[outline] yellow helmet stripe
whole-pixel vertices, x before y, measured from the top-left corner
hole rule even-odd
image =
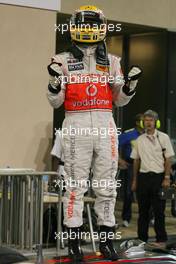
[[[86,5],[82,6],[78,9],[81,11],[85,10],[86,11],[98,11],[99,10],[96,6],[90,5]]]

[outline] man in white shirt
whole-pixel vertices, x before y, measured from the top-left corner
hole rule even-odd
[[[170,181],[171,157],[175,155],[168,135],[158,130],[160,126],[160,122],[157,113],[151,110],[149,110],[144,113],[144,119],[142,124],[144,127],[145,133],[138,137],[138,138],[131,154],[131,158],[134,159],[133,168],[133,174],[132,191],[137,191],[138,203],[139,210],[138,227],[138,237],[143,241],[147,242],[148,238],[149,218],[149,211],[151,206],[154,212],[155,222],[154,228],[156,233],[156,245],[160,246],[165,244],[167,240],[167,234],[165,228],[165,217],[164,213],[165,209],[165,201],[159,198],[159,191],[161,187],[170,187]]]

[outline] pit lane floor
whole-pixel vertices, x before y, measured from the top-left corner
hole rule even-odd
[[[121,232],[122,240],[116,240],[116,245],[117,249],[119,245],[123,240],[134,238],[138,237],[136,232],[137,228],[138,209],[136,203],[133,203],[132,207],[132,211],[133,213],[131,222],[129,227],[127,228],[123,227],[122,224],[121,214],[122,210],[122,203],[121,201],[117,201],[115,214],[119,227],[116,231]],[[176,241],[176,218],[175,218],[171,215],[170,202],[169,203],[168,201],[165,216],[166,214],[166,227],[168,234],[169,238],[169,242]],[[49,258],[58,255],[55,248],[51,246],[43,249],[43,253],[45,258]],[[86,245],[83,245],[82,247],[85,254],[92,254],[92,247],[90,241],[87,241]],[[31,260],[35,258],[36,253],[23,250],[24,251],[19,251],[26,256]],[[150,241],[155,241],[155,233],[153,227],[150,227],[149,232]],[[62,256],[67,255],[67,247],[64,248],[66,249],[63,249],[59,250],[59,256]],[[98,243],[96,243],[96,247],[98,251]]]

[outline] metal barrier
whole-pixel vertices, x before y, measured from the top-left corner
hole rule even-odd
[[[15,247],[21,249],[28,249],[32,252],[34,244],[42,245],[43,241],[43,211],[44,203],[57,203],[57,234],[61,234],[62,230],[61,224],[62,214],[62,184],[60,184],[59,192],[53,197],[44,194],[44,186],[43,177],[44,175],[53,176],[57,176],[58,179],[62,180],[57,172],[37,172],[32,169],[11,169],[0,169],[0,246],[5,245]],[[93,251],[96,252],[96,248],[93,233],[93,229],[91,213],[89,203],[94,203],[95,198],[88,197],[84,197],[84,201],[86,204],[92,244]],[[60,250],[63,246],[63,241],[61,239],[57,239],[57,247],[56,251],[58,255]]]
[[[8,246],[14,246],[21,249],[28,249],[32,251],[33,245],[38,244],[42,244],[43,236],[43,205],[44,201],[43,182],[43,175],[54,176],[60,177],[57,172],[37,172],[31,169],[0,169],[0,247],[3,243]],[[59,203],[58,204],[58,212],[61,213],[61,191],[56,197],[55,202]],[[58,213],[58,232],[60,232],[61,215]],[[59,240],[57,243],[57,249],[59,246]]]

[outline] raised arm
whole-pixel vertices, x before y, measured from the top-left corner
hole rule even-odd
[[[112,59],[112,76],[114,77],[114,81],[112,86],[113,90],[113,100],[116,106],[122,106],[128,104],[132,97],[135,95],[137,83],[142,71],[138,66],[132,66],[128,74],[127,80],[125,82],[122,72],[120,62],[120,58],[113,56]]]
[[[53,57],[51,62],[48,66],[49,80],[47,95],[47,97],[52,107],[53,106],[55,108],[59,108],[63,103],[65,99],[65,86],[64,82],[65,78],[62,65],[62,61],[60,59],[58,55],[54,56],[56,57]]]

